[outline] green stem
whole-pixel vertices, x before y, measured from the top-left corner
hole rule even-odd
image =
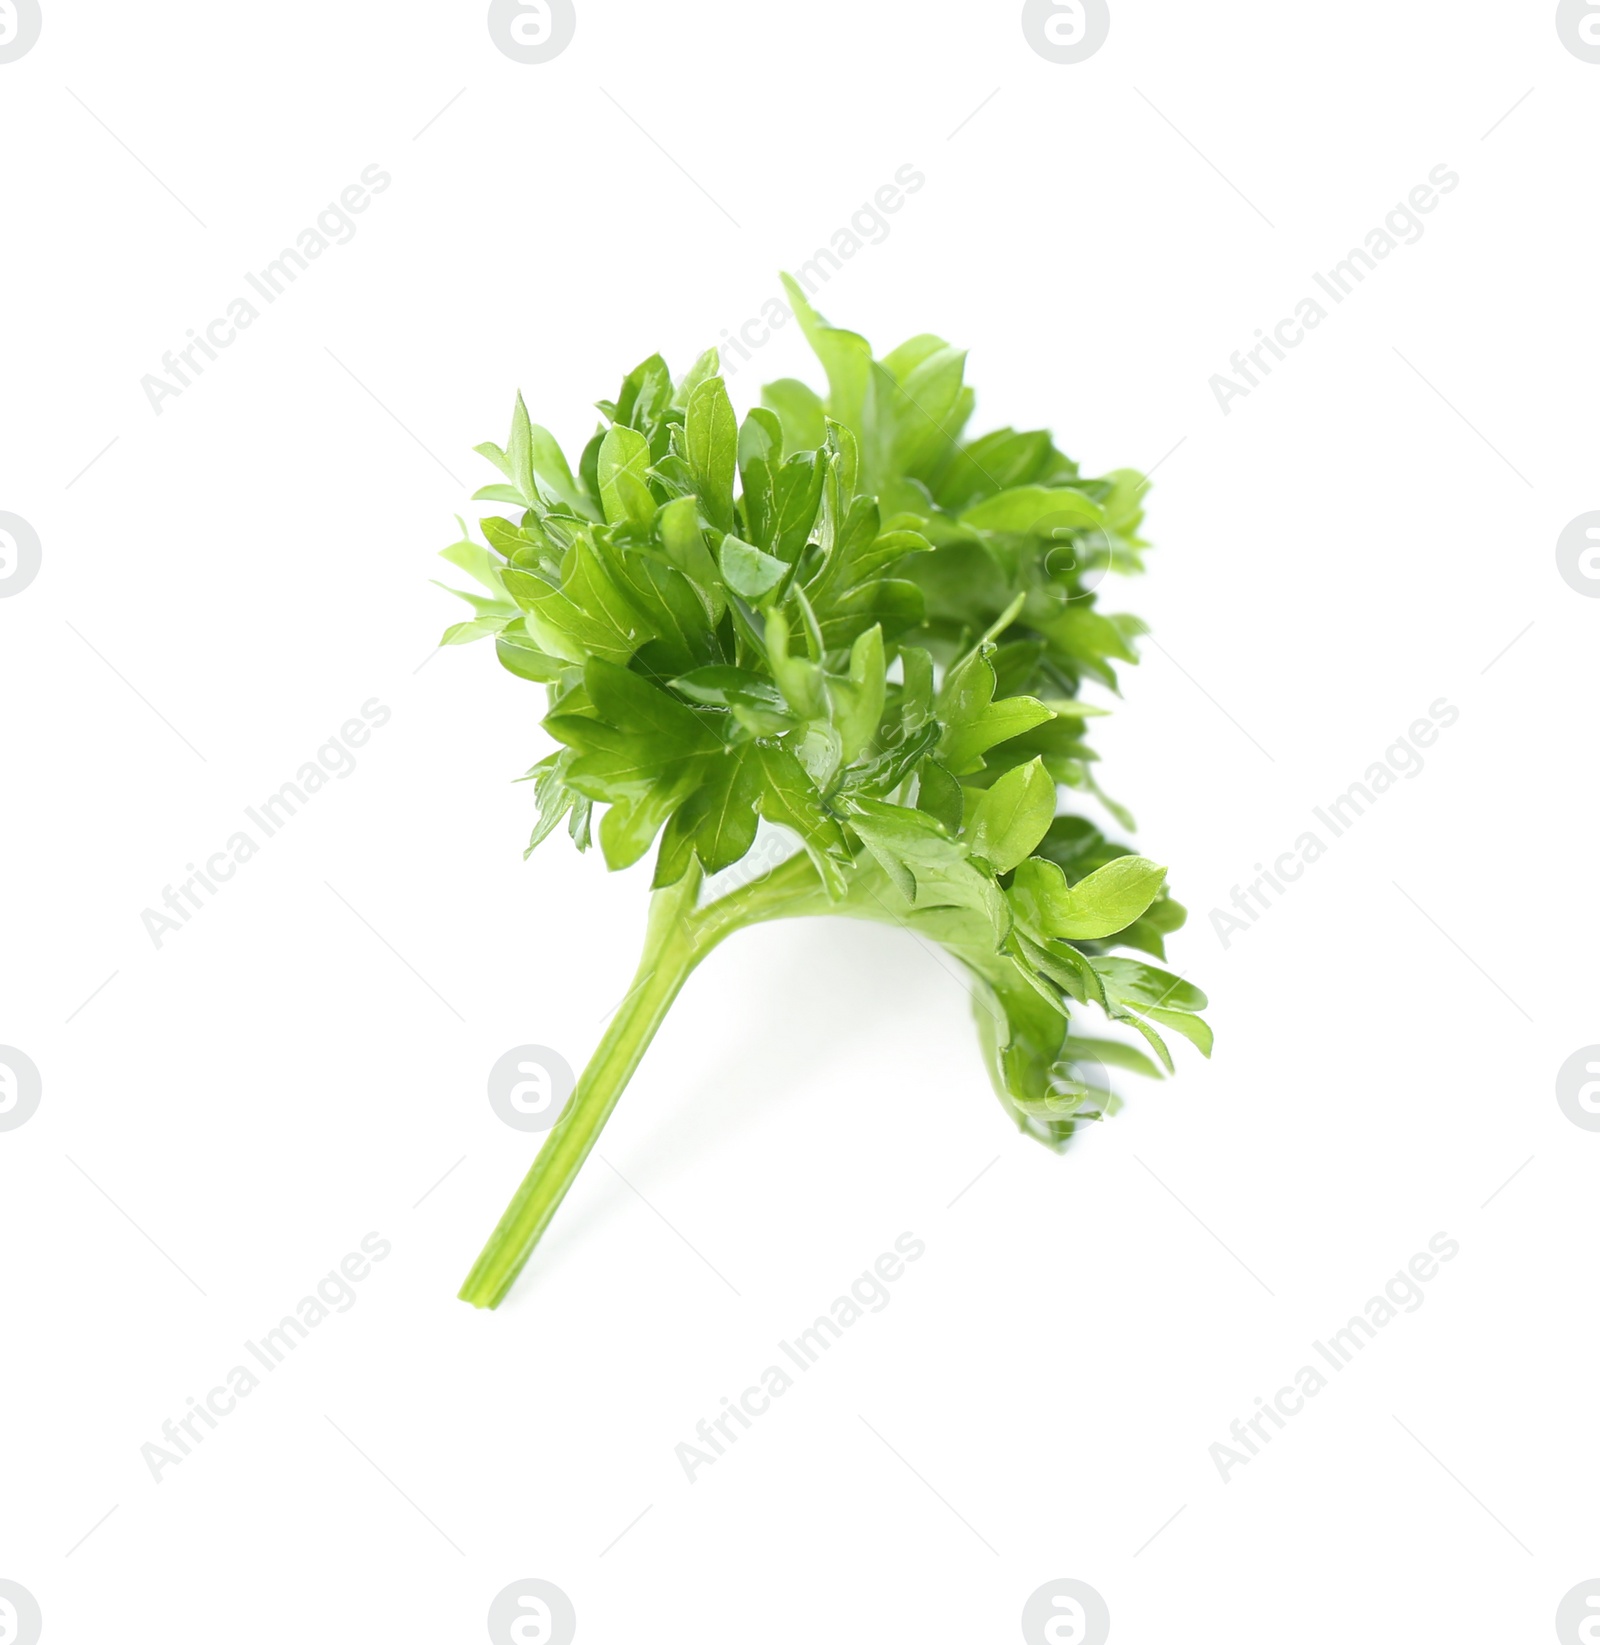
[[[697,911],[701,874],[695,867],[676,885],[654,893],[643,953],[633,987],[613,1018],[559,1118],[460,1291],[460,1298],[479,1307],[496,1308],[506,1296],[577,1176],[662,1021],[694,968],[722,939],[744,925],[786,915],[825,911],[829,905],[814,871],[803,856],[782,866],[767,878]]]

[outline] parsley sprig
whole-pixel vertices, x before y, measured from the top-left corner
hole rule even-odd
[[[1088,818],[1060,808],[1063,794],[1095,794],[1126,829],[1133,821],[1096,783],[1085,681],[1114,689],[1143,625],[1098,609],[1103,576],[1142,570],[1144,478],[1129,469],[1087,479],[1042,430],[964,436],[974,403],[961,350],[922,334],[877,360],[864,337],[827,325],[791,279],[791,304],[828,378],[825,399],[797,379],[775,381],[741,425],[710,350],[676,385],[659,355],[630,372],[575,470],[518,399],[507,445],[477,447],[505,477],[476,496],[508,507],[443,552],[485,590],[465,595],[475,614],[445,633],[448,645],[490,637],[506,670],[548,690],[544,727],[558,746],[530,771],[538,812],[529,852],[562,824],[581,850],[595,837],[610,869],[628,868],[655,847],[652,906],[638,976],[460,1294],[478,1307],[499,1305],[567,1192],[675,997],[700,960],[734,931],[771,919],[828,913],[893,923],[938,943],[970,973],[983,1049],[1001,1102],[1020,1129],[1055,1149],[1120,1106],[1103,1070],[1172,1071],[1168,1031],[1210,1053],[1202,992],[1155,964],[1185,913],[1166,891],[1166,870],[1108,840]],[[763,819],[795,848],[776,869],[716,896],[705,882],[750,854]],[[1080,1035],[1080,1009],[1091,1005],[1144,1042]]]

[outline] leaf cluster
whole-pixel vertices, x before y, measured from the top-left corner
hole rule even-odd
[[[741,423],[710,350],[676,383],[658,355],[629,373],[575,466],[518,397],[507,444],[478,446],[504,477],[476,495],[504,507],[443,552],[481,586],[445,644],[491,637],[505,669],[548,690],[544,727],[558,746],[530,771],[539,812],[529,851],[563,823],[581,850],[596,837],[609,868],[627,868],[654,850],[654,887],[731,867],[752,848],[761,819],[790,833],[808,863],[821,907],[913,928],[944,945],[977,978],[978,1019],[997,1091],[1022,1128],[1055,1147],[1117,1106],[1098,1069],[1172,1070],[1168,1031],[1210,1052],[1201,991],[1153,964],[1184,917],[1159,868],[1060,806],[1063,791],[1095,792],[1127,828],[1133,821],[1098,788],[1087,728],[1103,710],[1080,699],[1086,680],[1114,690],[1143,625],[1098,609],[1104,575],[1142,570],[1142,476],[1128,469],[1088,479],[1044,431],[965,432],[974,407],[963,353],[932,334],[914,337],[878,360],[864,337],[828,325],[790,280],[790,302],[828,379],[825,396],[794,378],[772,383]],[[1142,1038],[1146,1048],[1072,1033],[1072,1007],[1092,1005]]]

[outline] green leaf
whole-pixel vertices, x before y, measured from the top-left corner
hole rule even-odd
[[[605,435],[600,448],[597,468],[602,506],[606,521],[611,524],[629,521],[647,526],[655,516],[656,504],[647,484],[650,462],[650,447],[645,437],[634,429],[616,423]]]
[[[723,579],[733,591],[748,600],[757,601],[773,590],[786,574],[788,568],[784,562],[730,534],[723,539],[718,558]]]
[[[473,447],[474,451],[493,463],[496,468],[509,479],[514,479],[514,470],[505,450],[492,442],[486,442]]]
[[[908,555],[934,552],[934,545],[920,532],[898,530],[873,536],[870,541],[846,548],[842,555],[838,579],[840,588],[851,589],[883,573]]]
[[[700,668],[672,681],[674,689],[699,703],[716,707],[729,707],[734,702],[760,702],[775,708],[782,708],[782,698],[775,685],[753,670],[719,664]]]
[[[826,705],[824,673],[819,663],[791,655],[789,626],[784,612],[775,608],[766,613],[765,638],[768,661],[776,683],[792,711],[803,720],[823,715]]]
[[[808,385],[795,379],[781,379],[764,386],[762,393],[762,403],[778,415],[783,428],[785,457],[801,452],[815,451],[824,445],[826,430],[826,412],[822,401]]]
[[[894,411],[895,429],[891,456],[892,473],[917,473],[931,460],[943,454],[952,441],[952,422],[961,400],[966,353],[941,344],[919,361],[899,382]]]
[[[1037,934],[1031,935],[1020,919],[1013,926],[1010,940],[1029,965],[1056,984],[1064,993],[1082,1004],[1094,1003],[1109,1011],[1104,985],[1088,958],[1068,943],[1053,939],[1041,939]],[[1014,899],[1010,899],[1014,910],[1017,905]]]
[[[1081,665],[1096,665],[1109,658],[1135,663],[1138,658],[1130,643],[1130,635],[1116,622],[1082,602],[1075,602],[1054,616],[1037,621],[1034,626],[1051,642],[1053,650],[1065,660],[1075,661]],[[1089,671],[1113,684],[1115,676],[1105,667],[1091,666]]]
[[[638,636],[638,643],[657,637],[659,632],[649,618],[629,596],[614,574],[616,558],[598,536],[585,535],[575,542],[563,561],[561,569],[561,588],[589,615],[612,625],[621,633]]]
[[[1208,1004],[1207,996],[1195,985],[1160,968],[1120,956],[1096,958],[1093,963],[1110,991],[1121,1001],[1143,1008],[1162,1007],[1181,1012],[1194,1013],[1204,1010]]]
[[[771,543],[777,557],[793,565],[809,540],[821,502],[824,474],[815,453],[803,453],[792,458],[781,467],[774,479]]]
[[[613,871],[630,866],[644,855],[670,816],[697,786],[701,775],[698,765],[687,765],[669,771],[637,793],[627,795],[613,802],[602,819],[599,832],[601,848],[608,867]]]
[[[643,672],[659,675],[677,673],[704,664],[720,653],[712,629],[708,604],[683,574],[655,552],[626,552],[619,545],[596,540],[596,557],[604,563],[610,582],[650,626],[654,639],[641,648],[640,663]]]
[[[536,496],[532,455],[531,422],[522,396],[519,391],[515,404],[510,437],[506,451],[506,472],[530,504]]]
[[[473,576],[498,600],[505,601],[507,597],[505,587],[500,575],[501,564],[489,550],[464,538],[440,551],[440,556]]]
[[[936,818],[953,837],[962,827],[964,790],[958,781],[935,759],[926,759],[920,767],[917,806]]]
[[[806,338],[827,373],[830,389],[827,407],[828,415],[854,432],[860,431],[872,363],[870,343],[860,335],[830,327],[812,306],[803,288],[786,272],[782,277],[791,305]]]
[[[820,632],[825,648],[830,651],[849,646],[864,632],[875,625],[883,630],[886,642],[893,640],[921,623],[924,615],[924,604],[920,588],[905,579],[886,578],[859,587],[828,603],[825,612],[819,612]]]
[[[612,414],[616,420],[643,434],[651,443],[661,431],[665,412],[672,402],[673,390],[669,372],[661,355],[655,354],[642,362],[625,378]]]
[[[1027,925],[1050,936],[1070,940],[1093,940],[1112,936],[1137,920],[1160,893],[1167,870],[1141,857],[1127,856],[1116,859],[1069,888],[1059,866],[1042,858],[1030,858],[1019,865],[1009,894],[1021,920]]]
[[[661,764],[693,754],[720,752],[723,741],[692,711],[662,689],[628,669],[595,657],[585,666],[584,683],[597,716],[604,724],[648,739]]]
[[[945,339],[935,334],[923,333],[909,339],[889,352],[880,363],[896,382],[903,383],[917,367],[932,356],[949,347]]]
[[[930,756],[937,741],[938,727],[926,725],[907,732],[903,730],[882,753],[867,761],[844,770],[835,781],[837,798],[876,797],[891,795],[912,777]]]
[[[1165,1071],[1170,1074],[1175,1072],[1175,1065],[1166,1042],[1153,1026],[1142,1017],[1112,1004],[1111,1011],[1114,1020],[1125,1023],[1139,1033],[1155,1053]]]
[[[1046,431],[1017,432],[1008,428],[997,430],[966,445],[950,459],[935,485],[935,496],[940,506],[957,514],[980,499],[1036,480],[1051,456],[1051,439]]]
[[[711,761],[703,783],[675,814],[670,827],[676,837],[695,852],[707,873],[716,873],[741,859],[754,843],[757,827],[756,805],[761,795],[761,777],[758,758],[749,744],[742,749]]]
[[[763,408],[755,408],[747,417],[739,430],[737,459],[743,487],[740,508],[746,533],[756,546],[766,550],[773,548],[776,528],[775,471],[780,459],[783,438],[777,416]]]
[[[1047,535],[1053,529],[1104,526],[1104,513],[1094,501],[1079,491],[1030,485],[1006,491],[967,510],[961,517],[963,524],[974,529],[1018,533],[1038,532]]]
[[[757,407],[751,411],[739,429],[737,445],[737,459],[741,469],[754,462],[766,462],[770,468],[775,468],[781,460],[783,445],[783,433],[781,423],[775,413],[763,407]]]
[[[685,497],[673,500],[662,509],[658,524],[664,550],[669,561],[690,580],[705,602],[713,621],[719,621],[726,606],[723,582],[705,541],[705,534],[700,522],[697,498]]]
[[[1008,929],[1011,920],[1002,896],[992,877],[971,863],[967,846],[949,836],[943,826],[928,812],[866,798],[850,805],[849,822],[902,893],[920,909],[960,906],[982,914],[993,932],[995,945]]]
[[[523,679],[544,683],[554,683],[560,679],[568,664],[541,651],[525,637],[514,633],[501,632],[496,639],[497,658],[509,672]]]
[[[1185,1037],[1208,1059],[1213,1051],[1214,1037],[1210,1026],[1199,1016],[1189,1013],[1157,1007],[1142,1007],[1141,1015]]]
[[[1008,872],[1029,857],[1046,833],[1055,814],[1056,788],[1039,758],[1006,772],[988,789],[979,793],[965,834],[974,854],[986,860],[997,873]]]
[[[720,367],[718,350],[713,347],[704,352],[685,375],[675,390],[673,404],[680,408],[686,408],[695,390],[704,382],[719,375]]]
[[[1113,935],[1139,918],[1162,891],[1167,870],[1143,857],[1129,855],[1115,859],[1070,888],[1072,928],[1054,933],[1066,939],[1090,939]]]
[[[899,849],[900,839],[893,831],[877,826],[869,818],[864,827],[858,826],[857,830],[871,855],[878,863],[887,877],[907,903],[915,903],[918,888],[915,875]],[[854,818],[857,824],[861,824],[861,818]]]
[[[501,573],[508,592],[523,611],[531,638],[547,653],[581,665],[591,655],[617,663],[626,662],[654,632],[593,561],[593,549],[581,543],[573,550],[574,569],[565,586],[573,590],[572,596],[535,573],[510,567]]]
[[[886,672],[882,631],[875,626],[859,637],[852,646],[848,679],[829,678],[827,685],[831,706],[831,720],[840,737],[842,762],[852,763],[875,735],[883,711],[886,693]]]
[[[919,647],[906,646],[901,651],[903,682],[901,699],[903,723],[908,731],[926,724],[934,713],[934,683],[933,660],[929,652]]]
[[[734,528],[734,481],[738,450],[738,424],[722,378],[710,377],[698,384],[689,397],[685,423],[685,456],[706,517],[718,531],[729,532]]]
[[[761,783],[759,811],[768,821],[791,829],[800,839],[832,898],[843,896],[845,885],[843,870],[849,859],[847,842],[837,819],[825,808],[820,794],[795,756],[776,744],[760,743],[754,744]]]
[[[945,727],[940,746],[941,759],[957,777],[980,770],[985,752],[1055,717],[1050,709],[1031,697],[1013,697],[994,702],[995,672],[983,646],[971,651],[950,673],[940,694],[939,711]]]
[[[476,640],[499,634],[509,619],[501,617],[476,619],[453,625],[446,630],[439,643],[443,646],[471,643]]]
[[[534,780],[538,817],[531,837],[524,853],[525,860],[572,809],[579,796],[566,784],[565,775],[574,757],[569,750],[561,750],[540,762],[527,775]]]
[[[529,447],[532,466],[542,491],[581,517],[593,519],[598,515],[592,501],[574,477],[559,443],[548,430],[537,424],[529,424]]]
[[[1098,1062],[1107,1067],[1119,1068],[1151,1078],[1162,1078],[1162,1071],[1136,1048],[1119,1041],[1073,1034],[1063,1054],[1063,1060],[1086,1059]]]
[[[537,562],[540,550],[547,547],[542,535],[536,527],[530,532],[497,514],[480,518],[480,527],[491,549],[502,558],[517,564],[528,564],[527,557],[531,550]],[[464,546],[471,548],[476,547],[469,540]],[[496,573],[500,569],[495,563]]]

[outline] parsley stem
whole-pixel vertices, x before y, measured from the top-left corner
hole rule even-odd
[[[559,1119],[549,1132],[533,1164],[458,1294],[462,1300],[492,1310],[504,1299],[572,1185],[674,1000],[698,963],[727,936],[746,926],[777,918],[833,912],[869,913],[845,903],[830,903],[811,862],[801,853],[760,879],[703,907],[696,907],[703,878],[697,865],[676,884],[654,892],[643,953],[633,986],[609,1024]]]
[[[576,1178],[679,990],[705,952],[690,921],[701,875],[693,869],[678,885],[658,891],[652,899],[646,942],[633,988],[613,1017],[561,1115],[548,1134],[534,1162],[458,1294],[477,1307],[496,1308],[505,1297]]]

